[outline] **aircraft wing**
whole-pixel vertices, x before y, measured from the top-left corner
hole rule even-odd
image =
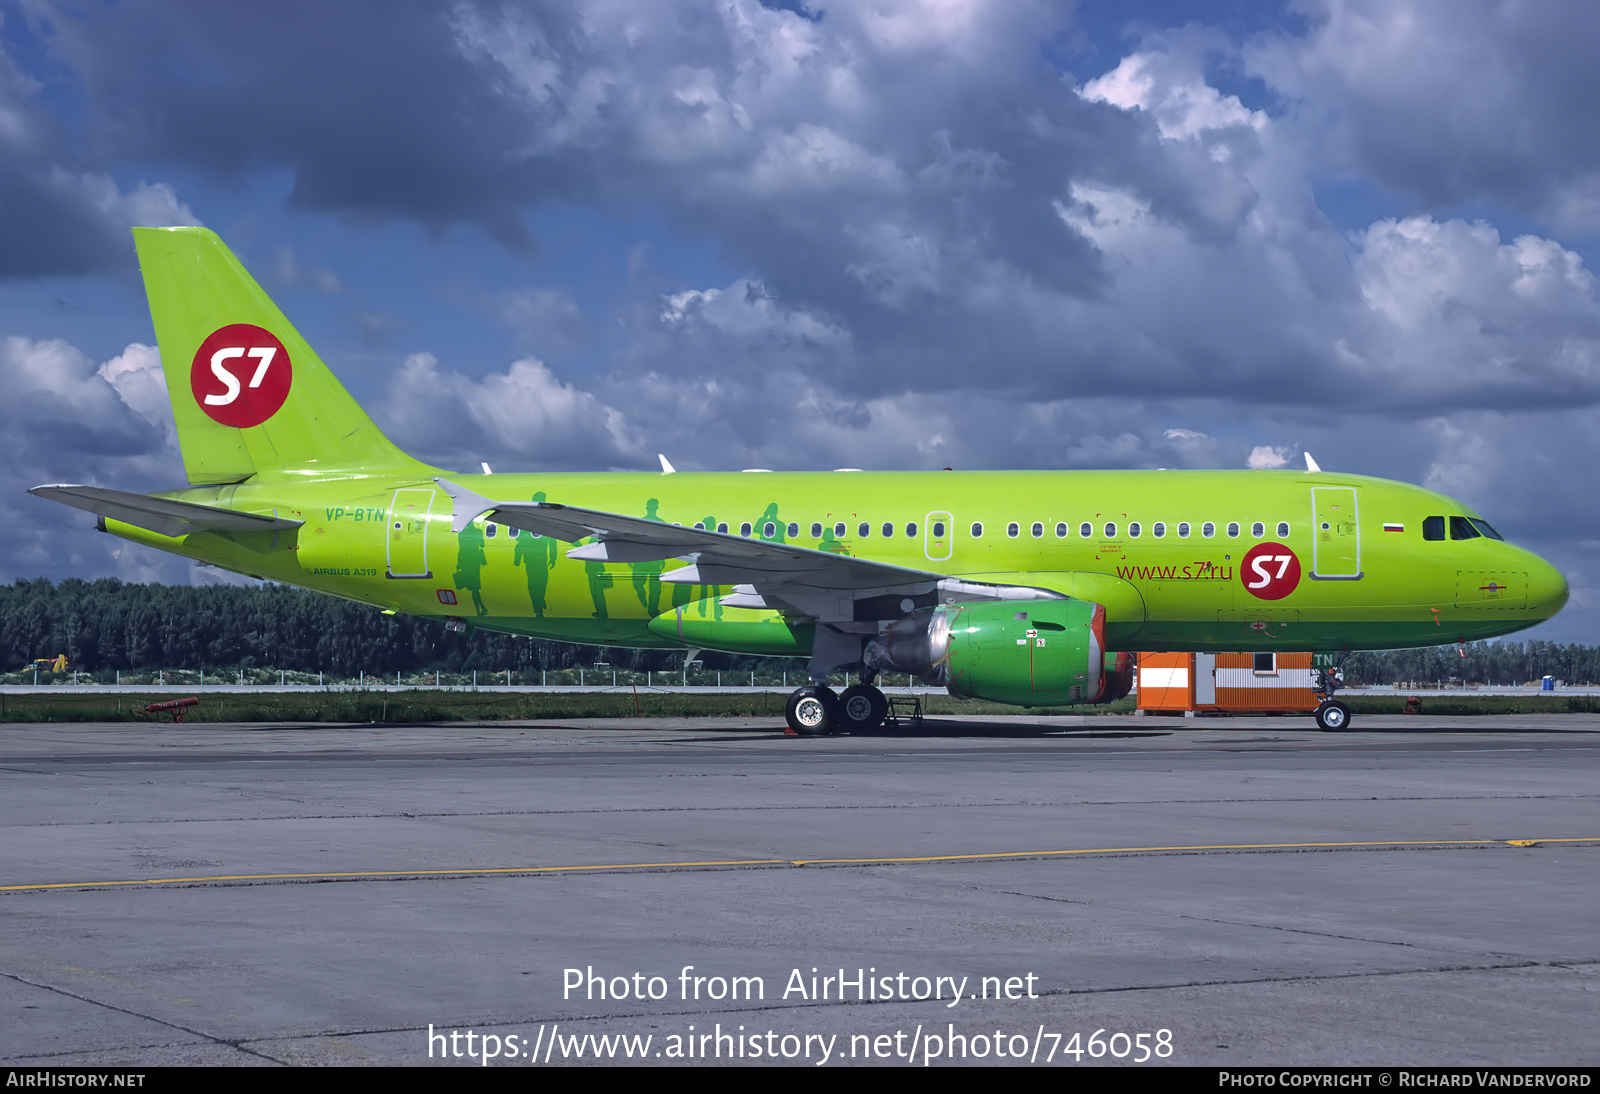
[[[170,537],[177,537],[197,532],[241,532],[280,531],[300,527],[302,521],[263,515],[84,485],[45,485],[29,489],[29,493]]]
[[[938,591],[968,599],[1014,599],[1057,598],[1059,594],[1040,589],[963,582],[934,571],[899,566],[793,545],[547,502],[496,502],[441,478],[435,480],[455,501],[452,529],[457,532],[479,517],[567,542],[594,539],[566,553],[576,560],[622,563],[684,559],[690,564],[659,575],[664,583],[734,587],[722,603],[736,607],[787,609],[830,623],[855,620],[855,601],[878,596],[918,597]]]

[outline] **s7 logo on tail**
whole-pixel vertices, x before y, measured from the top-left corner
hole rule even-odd
[[[1240,577],[1247,591],[1257,598],[1276,601],[1286,596],[1296,588],[1301,576],[1301,567],[1297,556],[1286,545],[1268,542],[1256,545],[1245,556],[1240,565]]]
[[[285,403],[292,381],[292,365],[282,342],[269,331],[253,324],[231,324],[212,333],[197,350],[191,368],[191,387],[196,402],[209,417],[223,425],[240,428],[259,425],[271,418]]]

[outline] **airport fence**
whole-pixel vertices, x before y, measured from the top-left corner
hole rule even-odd
[[[721,690],[764,689],[790,690],[807,682],[806,672],[797,663],[793,670],[634,670],[604,665],[558,669],[447,672],[437,671],[338,674],[255,668],[115,670],[88,672],[30,669],[0,674],[0,687],[80,687],[137,689],[194,688],[378,690],[570,689],[597,690],[640,688],[654,690],[670,689]],[[883,688],[920,688],[912,676],[880,676],[878,683]],[[845,686],[844,676],[835,673],[830,679],[832,686]]]

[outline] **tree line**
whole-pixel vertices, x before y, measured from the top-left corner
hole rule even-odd
[[[643,670],[681,667],[684,655],[677,651],[617,650],[525,638],[482,630],[448,631],[442,623],[404,615],[387,615],[373,607],[284,586],[180,586],[126,583],[114,578],[86,581],[71,579],[55,584],[43,578],[0,587],[0,671],[16,671],[35,660],[65,654],[73,670],[207,670],[264,668],[335,675],[488,671],[558,669],[606,662],[621,668]],[[747,659],[722,657],[703,654],[706,669],[743,668]]]
[[[36,659],[66,655],[72,668],[82,671],[166,669],[207,670],[264,668],[329,674],[550,670],[605,663],[634,670],[678,668],[683,662],[680,652],[603,649],[481,631],[451,632],[438,622],[402,615],[385,615],[376,608],[285,586],[178,586],[70,579],[57,584],[41,578],[0,587],[0,671],[16,671]],[[1354,653],[1344,664],[1347,684],[1441,681],[1518,685],[1550,675],[1574,685],[1600,681],[1600,647],[1539,641],[1502,640],[1410,650]],[[702,654],[707,669],[755,668],[762,659]]]

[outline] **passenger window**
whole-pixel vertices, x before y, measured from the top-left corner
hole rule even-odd
[[[1443,516],[1429,516],[1423,520],[1423,537],[1425,541],[1442,541],[1446,538],[1445,529],[1445,521]]]
[[[1104,527],[1104,534],[1107,539],[1114,539],[1117,534],[1117,525],[1113,522],[1107,522]]]
[[[1035,522],[1032,526],[1032,534],[1034,538],[1039,538],[1043,536],[1044,532],[1044,527],[1042,523]]]
[[[487,522],[485,529],[485,534],[486,538],[491,539],[496,537],[498,529],[498,526],[492,522]]]
[[[1139,522],[1131,522],[1128,527],[1128,533],[1131,538],[1138,538],[1141,533],[1141,526]]]
[[[717,524],[717,532],[725,535],[728,531],[728,526],[724,521]]]
[[[787,527],[787,536],[792,539],[798,537],[799,533],[799,524],[790,522]]]
[[[1252,529],[1251,533],[1253,537],[1259,539],[1264,537],[1265,531],[1264,523],[1257,522],[1252,525]]]
[[[884,537],[887,538],[892,537],[894,533],[894,525],[891,523],[884,523],[881,530]]]
[[[1188,538],[1190,534],[1190,526],[1188,522],[1179,522],[1177,532],[1179,538]]]
[[[763,529],[763,535],[768,538],[770,538],[774,536],[776,532],[776,525],[772,522],[765,522]]]
[[[811,527],[811,534],[812,538],[821,538],[823,531],[823,526],[818,522],[814,522]]]
[[[836,538],[843,538],[846,534],[846,525],[842,522],[838,522],[834,528],[834,534]]]
[[[1019,533],[1019,527],[1017,523],[1013,522],[1008,524],[1007,529],[1007,535],[1012,538],[1016,538]]]
[[[1290,532],[1290,525],[1286,522],[1280,522],[1277,526],[1277,535],[1281,538],[1285,538],[1289,536]]]
[[[1450,516],[1450,539],[1455,540],[1464,540],[1474,538],[1480,538],[1481,534],[1468,518],[1457,516]]]
[[[869,538],[871,527],[868,522],[863,522],[858,525],[858,538]]]
[[[741,525],[740,536],[749,537],[752,532],[752,525],[748,522]]]
[[[1212,538],[1215,533],[1215,525],[1211,522],[1205,522],[1202,526],[1201,533],[1204,538]]]
[[[906,534],[908,538],[915,538],[918,533],[918,525],[914,522],[910,522],[906,524]]]
[[[945,534],[945,524],[941,521],[936,521],[932,526],[932,534],[935,539],[943,538]]]
[[[700,530],[704,530],[705,526],[703,522],[696,522],[693,528]]]
[[[508,526],[508,535],[512,538],[516,538],[519,536],[521,529],[514,526]]]
[[[1155,538],[1164,538],[1166,531],[1166,525],[1162,522],[1156,522],[1152,527],[1152,533]]]
[[[1068,531],[1068,526],[1064,523],[1057,523],[1055,529],[1055,534],[1057,538],[1066,538]]]
[[[1240,525],[1235,522],[1230,522],[1227,527],[1227,533],[1230,538],[1238,538]]]
[[[1085,539],[1092,538],[1093,533],[1092,524],[1085,522],[1080,525],[1080,537]]]
[[[971,535],[973,539],[981,538],[983,533],[983,526],[981,522],[974,522],[971,526]]]

